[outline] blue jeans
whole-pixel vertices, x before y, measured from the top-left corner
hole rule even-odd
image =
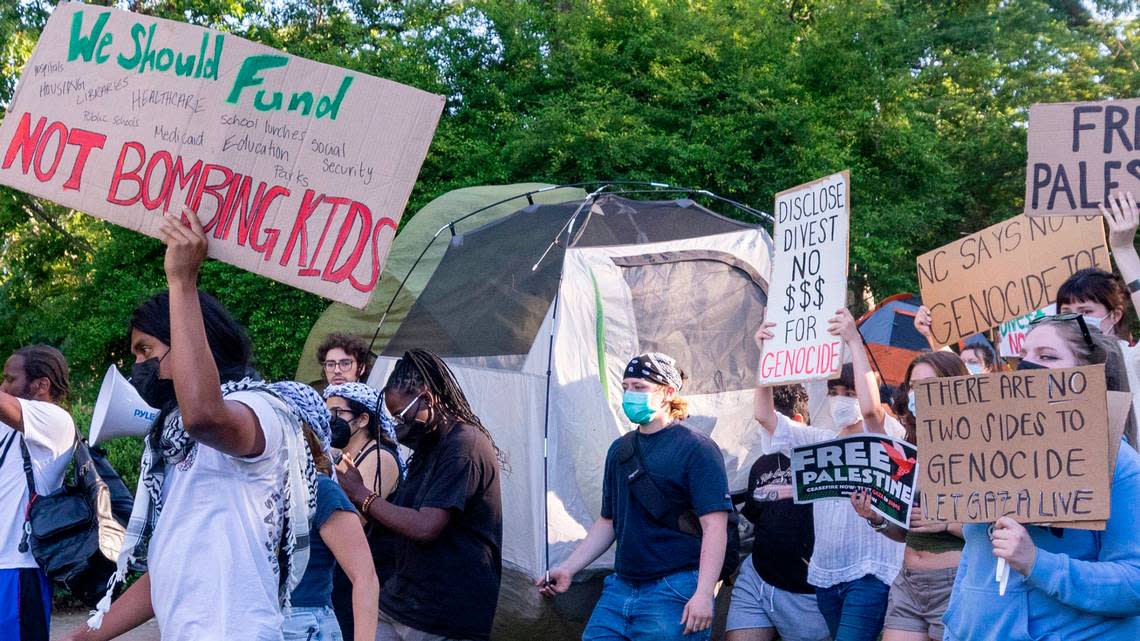
[[[294,607],[284,612],[283,635],[285,641],[343,641],[340,628],[331,607]]]
[[[816,590],[818,608],[825,620],[834,641],[875,641],[882,632],[890,587],[872,575],[867,575],[859,579]]]
[[[583,641],[707,641],[711,634],[711,628],[698,633],[683,635],[684,627],[680,622],[685,606],[696,591],[698,572],[693,570],[676,573],[654,581],[637,582],[627,581],[613,573],[605,579],[603,591],[582,636]]]

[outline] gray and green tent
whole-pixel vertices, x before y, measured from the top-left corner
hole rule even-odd
[[[758,433],[752,417],[752,394],[757,378],[758,351],[751,337],[764,312],[772,242],[764,228],[721,216],[689,199],[639,200],[617,188],[593,193],[541,185],[466,188],[441,197],[413,216],[397,237],[371,306],[360,312],[335,304],[312,330],[298,380],[315,380],[320,374],[312,353],[329,331],[348,331],[371,339],[382,317],[373,350],[378,356],[369,383],[381,388],[395,361],[410,347],[426,347],[445,357],[477,413],[508,457],[510,469],[503,478],[504,570],[536,578],[567,556],[584,536],[599,512],[604,461],[610,443],[632,427],[622,413],[620,384],[625,363],[638,352],[659,351],[673,355],[690,377],[681,394],[690,401],[690,426],[709,434],[723,449],[732,489],[743,489],[758,449]],[[613,563],[608,554],[595,565],[602,570]],[[479,210],[514,194],[517,198]],[[500,606],[526,609],[524,603]]]

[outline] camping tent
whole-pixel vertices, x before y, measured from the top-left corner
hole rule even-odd
[[[375,348],[379,355],[369,382],[381,387],[396,360],[410,347],[426,347],[446,358],[475,410],[506,454],[510,468],[503,480],[505,594],[512,593],[510,575],[535,578],[567,556],[585,535],[599,511],[604,460],[610,443],[631,427],[621,411],[620,379],[629,357],[648,350],[673,354],[690,377],[682,393],[690,402],[691,426],[712,436],[723,451],[732,489],[743,489],[759,448],[755,422],[751,418],[758,354],[751,335],[765,307],[772,239],[762,228],[720,216],[691,200],[631,200],[615,194],[596,193],[552,204],[533,203],[476,228],[456,230],[434,269],[394,322],[390,313]],[[533,588],[519,589],[501,602],[499,620],[542,616]],[[604,556],[594,567],[612,567],[612,556]]]
[[[921,352],[931,349],[928,342],[914,327],[914,321],[921,302],[911,294],[903,293],[886,298],[862,316],[858,321],[859,328],[873,361],[878,368],[886,384],[894,386],[901,384],[911,361]]]

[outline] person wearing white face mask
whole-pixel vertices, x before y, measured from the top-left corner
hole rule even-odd
[[[1132,193],[1115,193],[1107,199],[1107,205],[1099,205],[1109,230],[1108,237],[1110,250],[1122,277],[1094,268],[1079,270],[1067,279],[1058,290],[1056,302],[1060,314],[1081,314],[1087,327],[1096,327],[1106,336],[1115,338],[1123,352],[1130,390],[1140,390],[1140,346],[1131,345],[1125,316],[1127,303],[1130,296],[1134,308],[1140,309],[1140,259],[1135,248],[1134,240],[1140,221],[1140,214]],[[1140,394],[1133,393],[1134,414],[1140,418]],[[1126,437],[1135,449],[1138,436],[1130,430]]]
[[[574,552],[535,584],[548,597],[568,591],[574,575],[599,557],[616,541],[615,573],[606,579],[605,586],[583,634],[583,641],[702,641],[710,638],[714,606],[714,589],[721,572],[727,541],[728,514],[732,509],[722,453],[710,437],[687,427],[681,421],[688,416],[686,401],[678,396],[685,377],[672,358],[662,353],[648,353],[633,358],[625,369],[623,381],[623,412],[637,427],[636,431],[615,440],[606,457],[601,514]],[[679,530],[677,516],[699,519],[698,535]],[[647,504],[647,492],[661,508]]]
[[[874,641],[882,628],[886,610],[889,587],[899,573],[903,557],[903,544],[881,536],[844,501],[813,502],[815,542],[808,570],[808,582],[816,587],[817,604],[835,641]],[[877,382],[854,319],[847,309],[840,309],[829,322],[828,333],[843,339],[853,363],[844,367],[840,379],[828,383],[828,405],[838,433],[797,423],[775,411],[771,387],[757,387],[754,399],[755,417],[764,429],[760,436],[763,454],[782,452],[790,455],[791,448],[866,432],[883,433],[901,439],[905,434],[905,428],[882,407]],[[763,342],[772,337],[772,323],[765,323],[756,334],[756,341],[763,349]]]

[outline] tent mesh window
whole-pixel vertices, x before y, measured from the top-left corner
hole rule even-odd
[[[660,242],[733,232],[753,226],[718,215],[688,199],[664,201],[638,201],[605,194],[579,212],[580,201],[549,205],[534,205],[454,238],[433,275],[382,354],[397,357],[411,347],[427,347],[447,358],[498,357],[487,361],[518,366],[523,360],[503,357],[528,354],[556,293],[563,262],[567,222],[579,211],[568,236],[573,247],[595,247]],[[556,236],[561,241],[542,257]]]
[[[690,250],[614,258],[614,263],[621,268],[631,294],[640,352],[660,351],[674,357],[690,377],[683,391],[687,394],[709,394],[754,388],[758,377],[759,351],[752,337],[754,326],[763,316],[767,300],[767,283],[752,266],[727,253],[709,250]]]

